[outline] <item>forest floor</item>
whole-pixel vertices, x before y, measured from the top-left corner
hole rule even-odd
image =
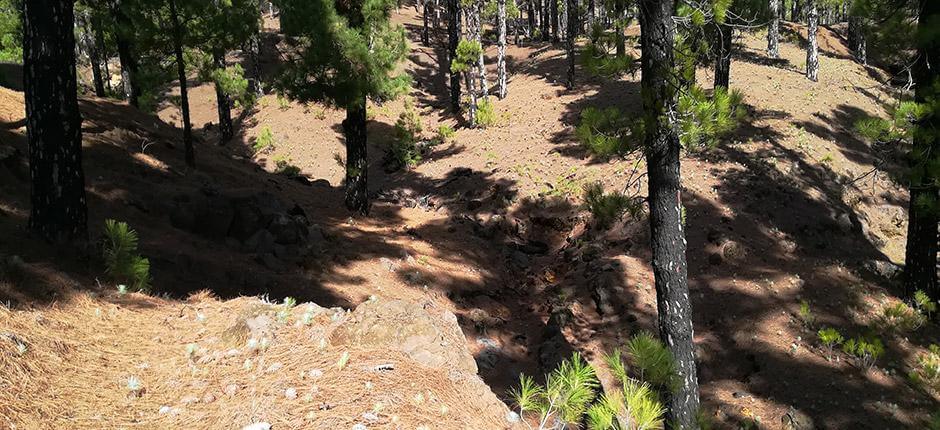
[[[522,374],[539,375],[568,350],[581,351],[589,361],[603,369],[602,356],[640,330],[655,331],[655,304],[646,218],[625,219],[606,232],[594,229],[580,202],[582,186],[598,180],[609,189],[622,189],[642,167],[641,159],[596,159],[573,136],[583,108],[616,106],[628,113],[639,110],[639,75],[616,80],[580,79],[573,90],[564,89],[565,55],[561,47],[543,43],[509,45],[509,96],[494,103],[500,119],[494,127],[469,130],[449,109],[445,80],[439,66],[445,34],[434,30],[432,47],[420,44],[420,16],[409,6],[393,16],[407,28],[413,47],[404,68],[415,80],[411,96],[429,139],[442,123],[458,130],[446,143],[437,146],[414,168],[387,174],[381,163],[405,101],[369,106],[370,191],[378,197],[368,217],[352,216],[342,208],[342,168],[334,158],[344,154],[340,124],[344,113],[318,105],[302,106],[267,94],[239,125],[233,143],[215,145],[215,97],[211,85],[195,83],[190,98],[197,138],[197,170],[185,168],[178,128],[179,110],[167,102],[154,117],[120,103],[82,97],[91,232],[97,237],[105,218],[125,220],[140,233],[142,254],[151,258],[154,290],[171,297],[157,306],[205,289],[225,300],[247,295],[289,296],[326,306],[353,307],[373,296],[432,303],[456,313],[485,382],[502,398]],[[730,86],[743,92],[749,112],[740,130],[714,148],[683,156],[682,164],[690,283],[702,401],[719,428],[735,428],[757,419],[767,428],[782,428],[781,420],[793,408],[812,417],[820,428],[859,429],[918,428],[940,398],[911,385],[906,377],[919,356],[940,334],[932,323],[911,333],[882,333],[887,352],[873,369],[861,369],[844,353],[829,361],[814,332],[822,327],[836,327],[849,338],[883,327],[883,308],[899,301],[894,271],[903,261],[907,197],[896,177],[900,157],[889,148],[874,148],[852,132],[854,122],[865,115],[884,115],[897,98],[882,71],[852,62],[838,33],[821,27],[820,80],[815,84],[804,77],[801,27],[787,23],[779,60],[766,58],[762,33],[737,37]],[[189,233],[170,222],[180,195],[262,189],[299,208],[321,233],[316,251],[293,263],[272,262],[244,250],[237,241]],[[84,259],[29,239],[24,229],[28,212],[28,177],[22,165],[8,162],[0,172],[0,255],[16,255],[32,268],[30,277],[0,282],[0,298],[14,308],[39,308],[68,302],[69,291],[108,292],[94,281],[104,272],[90,250]],[[21,94],[5,90],[0,95],[3,138],[25,155]],[[275,135],[275,145],[256,155],[250,147],[265,127]],[[302,180],[275,173],[277,159],[299,167]],[[488,50],[491,79],[495,70],[495,47]],[[268,52],[276,46],[278,35],[267,33]],[[698,81],[711,82],[710,71],[699,70]],[[799,312],[805,300],[812,317]]]

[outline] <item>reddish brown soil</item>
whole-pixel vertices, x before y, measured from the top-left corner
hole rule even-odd
[[[438,302],[460,314],[471,347],[480,351],[479,339],[488,338],[501,346],[495,366],[480,372],[498,394],[516,382],[520,372],[540,373],[539,358],[551,309],[570,308],[574,317],[559,349],[579,349],[592,361],[639,330],[654,329],[656,311],[645,218],[624,221],[605,234],[589,229],[589,215],[579,209],[581,185],[596,180],[613,189],[626,184],[635,160],[602,160],[591,156],[573,138],[580,111],[589,106],[617,106],[628,112],[639,109],[639,76],[613,81],[581,79],[574,91],[564,89],[565,51],[543,43],[508,47],[510,70],[509,97],[494,104],[503,118],[495,128],[466,129],[448,109],[446,88],[438,64],[443,34],[436,34],[433,47],[422,46],[417,38],[420,21],[412,8],[403,8],[393,18],[408,28],[413,48],[405,67],[416,80],[412,94],[429,138],[441,123],[459,128],[453,140],[437,148],[416,168],[388,175],[380,162],[403,102],[370,107],[370,188],[377,193],[424,197],[429,205],[404,206],[379,199],[369,217],[352,217],[342,209],[342,169],[333,158],[344,151],[339,126],[343,113],[315,105],[281,104],[275,95],[265,96],[226,148],[214,145],[215,135],[202,125],[214,121],[214,93],[209,85],[196,86],[191,96],[197,135],[197,170],[185,168],[174,108],[161,109],[158,119],[113,101],[82,99],[91,232],[98,233],[105,217],[126,220],[141,233],[143,253],[152,259],[155,289],[176,296],[207,288],[224,298],[246,295],[292,296],[326,305],[355,305],[371,295]],[[845,359],[826,361],[814,333],[821,326],[837,326],[849,337],[874,326],[883,306],[897,301],[895,284],[865,269],[873,261],[903,262],[906,194],[890,177],[898,167],[851,132],[853,122],[863,115],[882,115],[895,98],[877,79],[881,72],[852,63],[837,33],[822,30],[819,83],[802,77],[805,54],[796,44],[783,43],[779,60],[766,59],[762,34],[738,38],[730,84],[743,92],[750,111],[742,130],[716,147],[683,158],[689,267],[703,403],[721,428],[734,428],[744,420],[757,418],[769,428],[780,428],[782,415],[792,406],[810,415],[823,428],[857,429],[918,428],[924,416],[936,408],[938,398],[911,387],[905,376],[918,355],[939,333],[933,324],[909,335],[884,335],[888,352],[873,371],[860,370]],[[176,193],[208,186],[220,189],[265,189],[297,204],[335,239],[332,245],[297,268],[273,272],[236,248],[173,229],[168,222],[169,202]],[[91,289],[103,270],[95,258],[75,258],[73,253],[34,242],[23,230],[28,212],[28,182],[22,164],[0,169],[0,253],[19,255],[38,268],[34,280],[0,292],[18,306],[40,306],[59,299],[63,283]],[[17,94],[3,92],[1,137],[25,153],[22,123],[13,102]],[[525,228],[524,234],[480,235],[473,227],[499,214]],[[315,185],[305,185],[273,173],[275,155],[290,159]],[[614,291],[614,315],[599,316],[591,294],[601,281]],[[278,141],[271,152],[252,157],[249,147],[262,127],[270,127]],[[566,260],[563,250],[584,244],[600,246],[600,254],[589,263]],[[801,300],[809,302],[817,321],[809,328],[796,317]],[[519,260],[517,250],[535,242],[548,247]],[[48,272],[69,274],[51,285]],[[710,71],[701,70],[699,82],[711,82]],[[480,310],[490,317],[480,324]]]

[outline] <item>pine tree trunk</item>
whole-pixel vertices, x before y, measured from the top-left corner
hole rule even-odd
[[[102,74],[99,47],[94,36],[94,31],[92,27],[88,12],[86,11],[78,17],[78,25],[81,29],[82,38],[82,42],[88,55],[89,63],[92,71],[94,91],[97,97],[104,97],[106,96]]]
[[[714,83],[714,88],[722,87],[726,89],[729,88],[730,80],[731,54],[733,35],[733,28],[727,25],[717,24],[717,39],[714,43],[714,47],[716,56]]]
[[[857,16],[849,16],[848,37],[850,48],[856,61],[864,65],[867,65],[867,52],[866,41],[864,31],[864,26],[862,22],[862,18]]]
[[[910,195],[906,254],[905,261],[906,293],[910,295],[917,290],[924,290],[935,300],[940,300],[940,287],[937,280],[938,226],[940,219],[937,182],[940,178],[935,166],[939,164],[938,142],[931,140],[940,128],[940,113],[934,111],[915,125],[923,132],[914,133],[913,147],[909,156],[910,168]],[[935,28],[928,28],[927,22],[936,23],[940,16],[940,1],[921,1],[918,28],[918,54],[912,72],[916,84],[914,98],[916,103],[927,103],[930,98],[939,96],[934,86],[940,78],[935,64],[940,57],[940,39],[931,33]]]
[[[468,94],[470,99],[468,113],[469,126],[472,128],[476,126],[477,122],[476,120],[477,104],[478,103],[476,94],[472,68],[469,68],[464,74]]]
[[[452,108],[456,112],[460,112],[460,73],[451,70],[451,62],[456,56],[456,52],[460,37],[461,15],[460,13],[459,0],[446,0],[448,9],[448,58],[445,63],[450,79],[450,95]]]
[[[642,50],[641,67],[641,89],[646,122],[644,139],[648,169],[652,264],[655,280],[660,337],[674,355],[679,379],[678,387],[666,397],[667,408],[666,421],[678,429],[697,429],[696,417],[699,407],[698,387],[693,345],[693,330],[687,278],[686,245],[683,223],[683,208],[681,202],[680,145],[674,113],[676,109],[676,89],[670,83],[670,76],[675,75],[674,46],[675,23],[672,18],[675,8],[674,0],[642,0],[639,6]]]
[[[526,39],[528,42],[532,42],[534,32],[536,28],[535,8],[535,4],[533,0],[529,0],[527,7],[527,24]]]
[[[483,31],[482,26],[481,12],[482,5],[479,3],[475,3],[469,10],[468,17],[468,26],[471,30],[473,39],[479,44],[481,48],[476,67],[480,86],[480,94],[484,100],[488,100],[489,92],[489,87],[486,75],[485,62],[485,47],[483,43],[482,34]]]
[[[552,41],[556,43],[560,41],[559,34],[559,17],[558,0],[546,0],[549,2],[551,23]]]
[[[172,24],[174,51],[180,85],[181,106],[183,125],[183,138],[185,150],[185,158],[186,164],[190,167],[195,167],[195,159],[188,96],[187,80],[185,64],[183,54],[183,31],[176,5],[176,0],[170,0],[169,3]]]
[[[505,54],[506,50],[506,0],[497,0],[497,10],[498,42],[498,50],[497,69],[499,90],[498,95],[499,99],[505,99],[507,92],[507,74]]]
[[[577,16],[575,12],[578,7],[577,0],[567,0],[567,25],[566,40],[567,62],[567,66],[566,85],[568,89],[573,89],[575,81],[575,65],[576,61],[575,54],[575,40],[577,33]]]
[[[423,20],[422,41],[425,45],[429,45],[429,0],[423,0]]]
[[[137,81],[138,65],[134,50],[132,38],[133,32],[133,24],[123,9],[123,3],[119,1],[114,6],[112,11],[116,24],[115,38],[121,67],[122,88],[126,100],[134,107],[139,107],[139,98],[141,90]]]
[[[616,55],[619,59],[626,55],[625,50],[625,40],[623,24],[624,14],[624,0],[614,0],[615,3],[614,8],[614,15],[613,19],[615,20],[614,25],[616,41]]]
[[[588,6],[587,29],[589,33],[596,20],[597,16],[596,15],[596,5],[595,0],[588,0]]]
[[[366,102],[364,98],[346,109],[346,118],[342,123],[346,144],[345,206],[350,210],[363,214],[368,214],[370,207],[368,195],[367,176],[368,171],[367,148],[367,135]]]
[[[768,27],[767,40],[768,41],[767,54],[770,58],[776,59],[779,58],[779,44],[780,0],[769,0],[770,20]]]
[[[96,47],[98,52],[100,68],[101,68],[104,86],[106,90],[105,97],[112,90],[111,83],[111,75],[109,69],[109,55],[102,30],[102,23],[100,19],[93,19],[91,24]]]
[[[807,78],[814,82],[818,81],[818,46],[817,42],[818,20],[818,13],[816,0],[808,0],[807,9],[807,37],[808,41],[806,50],[807,54],[806,59],[806,74]]]
[[[791,6],[791,10],[790,21],[793,22],[800,22],[799,15],[801,9],[800,5],[799,0],[793,0]]]
[[[249,91],[260,97],[264,95],[264,91],[262,79],[262,68],[261,64],[262,52],[262,42],[260,33],[255,33],[246,41],[248,57],[249,55],[248,64]]]
[[[219,144],[223,145],[229,142],[233,136],[233,124],[231,111],[232,103],[229,95],[225,93],[222,87],[216,82],[215,87],[217,102],[217,108],[219,119],[219,136],[220,140]],[[220,70],[224,70],[226,66],[224,51],[216,48],[213,52],[213,57],[214,67]]]
[[[22,6],[25,111],[29,157],[31,210],[28,224],[31,232],[49,241],[58,242],[87,239],[87,212],[82,161],[81,130],[81,119],[77,101],[77,91],[73,4],[72,0],[33,0],[24,2]]]
[[[550,5],[552,0],[539,0],[540,8],[540,21],[542,37],[542,41],[550,41],[551,39],[550,20],[551,22],[551,7]]]

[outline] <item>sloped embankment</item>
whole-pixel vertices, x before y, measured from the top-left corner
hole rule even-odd
[[[476,366],[453,314],[436,305],[371,299],[352,311],[306,303],[294,306],[247,298],[219,301],[203,293],[181,302],[134,294],[95,297],[82,294],[61,305],[33,311],[0,310],[0,425],[9,428],[239,428],[254,424],[269,423],[272,428],[511,429],[507,409],[476,374]]]

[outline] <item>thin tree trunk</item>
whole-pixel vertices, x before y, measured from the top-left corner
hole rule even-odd
[[[575,40],[577,33],[577,18],[576,11],[578,7],[577,0],[567,0],[567,25],[566,40],[567,64],[566,85],[568,89],[573,89],[575,82],[575,65],[576,61],[575,54]]]
[[[102,24],[100,19],[92,19],[92,27],[94,34],[95,44],[98,49],[99,59],[103,76],[104,85],[106,89],[106,95],[112,91],[111,80],[111,76],[109,68],[109,54],[102,30]]]
[[[800,9],[801,11],[799,0],[793,0],[791,6],[791,13],[790,18],[791,22],[798,22],[800,21],[799,17]]]
[[[88,55],[89,60],[89,64],[92,70],[94,90],[97,97],[104,97],[106,96],[102,74],[99,47],[94,36],[94,31],[87,11],[77,17],[79,26],[82,30],[82,42]]]
[[[476,126],[477,98],[473,75],[472,68],[468,68],[467,72],[464,72],[465,82],[470,100],[469,105],[468,114],[469,124],[471,128]]]
[[[909,156],[911,173],[908,229],[905,262],[906,292],[910,295],[917,290],[924,290],[934,300],[940,300],[940,287],[937,280],[938,228],[938,191],[937,183],[940,177],[935,167],[940,161],[936,142],[932,141],[932,136],[940,127],[940,113],[932,112],[916,125],[922,132],[914,133],[913,147]],[[918,55],[912,71],[916,84],[914,102],[927,103],[930,98],[938,96],[934,85],[940,78],[936,66],[940,59],[940,39],[930,34],[936,28],[929,28],[927,23],[936,23],[940,16],[940,3],[933,1],[921,1],[918,28]]]
[[[550,10],[551,27],[552,35],[552,41],[556,43],[560,41],[559,34],[559,17],[558,0],[546,0],[549,2]]]
[[[715,65],[714,88],[723,87],[727,89],[730,83],[730,77],[732,38],[733,28],[727,25],[717,24],[717,39],[715,42],[716,61]]]
[[[806,77],[812,81],[818,81],[818,48],[817,41],[818,13],[816,0],[808,0],[807,9],[807,37],[808,41],[806,51]]]
[[[223,145],[229,142],[233,136],[233,124],[231,110],[232,105],[231,98],[224,91],[220,84],[216,83],[215,88],[217,100],[217,108],[219,120],[219,144]],[[216,48],[213,52],[213,57],[214,67],[220,70],[224,70],[226,66],[224,51]]]
[[[481,48],[476,67],[480,86],[480,94],[484,100],[488,100],[489,92],[489,87],[486,75],[485,60],[485,47],[483,43],[482,33],[483,31],[482,26],[481,11],[482,5],[479,3],[475,3],[469,10],[468,17],[468,27],[472,33],[472,38],[479,44]],[[472,19],[472,24],[469,23]]]
[[[534,32],[536,28],[535,11],[535,5],[533,0],[528,0],[527,11],[527,24],[526,39],[529,43],[532,41]]]
[[[507,74],[505,54],[506,48],[506,0],[497,0],[497,23],[499,35],[498,38],[498,49],[497,70],[499,91],[498,94],[499,99],[504,99],[507,94]]]
[[[368,170],[367,147],[367,133],[366,102],[364,98],[352,106],[346,108],[346,118],[342,123],[346,144],[345,206],[350,210],[363,214],[368,214],[370,207],[368,195],[367,176]]]
[[[137,81],[138,67],[137,60],[135,56],[132,38],[133,32],[133,24],[123,9],[123,3],[119,1],[112,10],[116,24],[115,38],[121,67],[122,87],[125,98],[133,107],[139,107],[139,98],[141,90]]]
[[[429,45],[429,11],[428,9],[430,0],[423,0],[423,22],[422,41],[425,45]]]
[[[862,18],[857,16],[849,16],[848,36],[850,48],[856,61],[864,65],[867,65],[867,52],[866,41],[864,31],[864,26],[862,22]]]
[[[456,112],[460,112],[460,73],[451,70],[451,63],[456,56],[456,52],[460,37],[460,25],[461,27],[459,0],[446,0],[448,9],[448,51],[449,55],[445,65],[450,78],[450,94],[452,108]]]
[[[551,39],[550,20],[551,22],[551,2],[556,0],[539,0],[540,8],[540,22],[542,37],[542,41],[550,41]]]
[[[619,59],[626,55],[625,50],[625,44],[624,27],[623,23],[625,11],[624,10],[624,0],[614,0],[614,24],[616,43],[616,55]]]
[[[676,389],[666,394],[666,422],[676,429],[697,429],[696,417],[699,407],[698,386],[693,345],[693,330],[687,278],[686,245],[683,222],[683,207],[681,203],[680,144],[674,114],[678,96],[669,76],[675,75],[674,46],[675,24],[672,19],[675,9],[674,0],[642,0],[639,6],[640,16],[642,53],[641,64],[642,73],[641,83],[646,132],[644,138],[649,179],[649,197],[652,261],[656,290],[660,337],[674,355],[679,383]]]
[[[181,25],[176,5],[176,0],[169,0],[171,18],[173,27],[173,39],[175,58],[177,65],[177,71],[180,84],[181,106],[183,125],[183,138],[185,150],[185,158],[186,164],[190,167],[195,167],[195,159],[188,96],[186,69],[183,54],[183,29]]]
[[[770,58],[776,59],[779,58],[779,28],[780,0],[769,0],[770,20],[768,27],[767,40],[768,41],[767,54]]]
[[[23,39],[24,88],[27,136],[29,157],[31,210],[28,224],[31,232],[49,241],[58,242],[87,239],[87,211],[82,162],[81,121],[77,100],[73,0],[35,0],[23,2],[22,17]]]

